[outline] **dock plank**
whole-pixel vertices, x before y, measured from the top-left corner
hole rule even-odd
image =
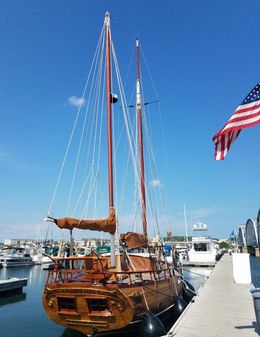
[[[233,281],[232,257],[226,253],[217,264],[204,286],[200,288],[198,295],[193,303],[190,304],[182,315],[166,336],[183,337],[253,337],[259,336],[256,330],[256,322],[252,297],[250,293],[251,285],[237,284]]]

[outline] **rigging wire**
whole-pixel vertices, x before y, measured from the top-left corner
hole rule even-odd
[[[114,174],[115,198],[115,206],[119,205],[118,204],[118,192],[117,169],[117,161],[115,160],[116,158],[117,152],[119,145],[120,140],[123,133],[123,126],[121,129],[118,141],[117,142],[116,144],[115,139],[115,119],[114,117],[112,121],[113,123],[113,156],[114,168],[115,176]],[[114,62],[114,66],[116,69],[116,62],[115,55],[115,51],[111,33],[110,31],[111,45],[111,50],[112,58]],[[119,242],[120,230],[119,232],[118,219],[118,215],[117,213],[117,219],[116,234],[115,234]],[[112,104],[112,114],[114,114],[114,109]],[[111,89],[113,94],[113,86]],[[112,83],[114,82],[112,81],[111,81]],[[119,120],[119,115],[118,118]]]
[[[159,102],[159,96],[157,91],[153,80],[151,75],[151,71],[150,70],[144,54],[141,48],[140,47],[141,54],[145,64],[150,80],[154,91],[156,96],[156,98]]]
[[[119,68],[114,48],[114,46],[112,43],[112,49],[113,55],[115,62],[115,67],[117,79],[118,82],[120,95],[122,103],[123,113],[124,120],[126,129],[129,146],[132,159],[134,168],[134,173],[136,177],[136,178],[140,183],[140,179],[138,173],[137,166],[137,162],[135,156],[134,147],[133,145],[134,141],[132,125],[131,126],[130,120],[129,113],[127,109],[126,99],[122,84],[122,82]]]
[[[121,195],[122,195],[120,204],[123,205],[125,201],[126,197],[125,189],[126,185],[127,177],[129,170],[129,166],[131,155],[131,151],[128,145],[128,154],[126,162],[126,166],[123,179],[121,190]],[[136,220],[137,222],[136,215],[136,208],[137,202],[136,193],[137,185],[136,180],[136,176],[134,173],[134,180],[135,182],[133,200],[133,206],[132,204],[134,218],[133,227],[133,231],[136,231]],[[134,141],[135,146],[135,160],[137,160],[136,158],[138,158],[136,154],[137,152],[137,143],[138,145],[137,138],[137,130],[136,128],[134,132],[135,136],[135,143]],[[133,88],[130,101],[132,101],[135,92],[135,88]],[[137,122],[136,118],[136,114],[134,114],[133,116],[133,120]],[[124,129],[122,125],[122,133]],[[126,147],[128,142],[129,141],[126,141]],[[135,125],[135,122],[132,123]]]
[[[97,165],[97,169],[100,170],[100,166],[101,150],[102,131],[103,127],[103,122],[102,113],[104,110],[105,91],[106,90],[102,90],[103,94],[102,95],[101,101],[100,116],[100,122],[99,137],[98,146]],[[100,181],[97,181],[97,182],[94,194],[94,218],[96,218],[96,213],[97,209],[96,204],[97,206],[97,201],[98,183]],[[103,74],[103,82],[102,86],[104,89],[105,85],[105,74]]]
[[[119,22],[119,21],[115,19],[115,18],[110,15],[110,17],[111,21],[112,21],[128,34],[129,34],[130,37],[135,39],[136,37],[136,33],[135,35],[127,29],[120,23]]]
[[[83,137],[85,133],[86,123],[88,115],[88,109],[87,107],[85,114],[84,120],[81,133],[79,145],[77,154],[76,159],[73,175],[70,191],[69,196],[67,207],[67,214],[69,209],[72,193],[74,187],[76,175],[78,167],[79,159],[81,152]],[[100,41],[99,50],[101,45],[102,39],[100,39]],[[97,63],[96,61],[96,66],[93,68],[96,69],[98,61]],[[90,104],[88,100],[88,105]],[[96,71],[95,69],[94,72]]]
[[[93,189],[94,189],[96,182],[96,181],[98,177],[99,173],[98,171],[96,175],[93,183],[88,194],[84,207],[82,211],[80,219],[83,219],[84,218],[84,214],[86,214],[89,203],[89,200]]]
[[[105,78],[103,77],[102,79],[102,74],[104,66],[104,61],[102,57],[101,57],[100,61],[99,70],[99,79],[97,89],[96,104],[94,103],[96,107],[96,118],[95,127],[93,153],[92,157],[92,161],[93,163],[95,159],[96,145],[98,139],[97,169],[97,177],[99,177],[100,168],[99,163],[100,163],[101,141],[101,133],[103,122],[102,114],[103,110],[102,100],[104,99],[104,90],[103,93],[102,99],[100,104],[100,99],[101,87],[104,87],[104,82]],[[97,180],[95,185],[96,187],[94,191],[94,201],[93,216],[95,219],[96,215],[96,204],[97,192],[98,180]],[[105,43],[105,33],[103,43],[101,56],[102,55],[104,54]],[[100,129],[98,134],[98,126],[99,116],[100,118]],[[102,109],[100,109],[100,105],[102,106]]]
[[[155,188],[150,188],[153,180],[150,180],[148,184],[148,194],[149,202],[151,206],[152,213],[151,215],[155,222],[156,226],[156,229],[154,225],[153,223],[154,234],[156,234],[160,235],[160,229],[158,223],[158,216],[156,199]],[[149,158],[148,163],[150,164],[149,167],[150,176],[152,177],[154,176],[153,173],[151,161],[151,156],[149,151],[150,149],[149,144],[148,142],[147,147],[148,149],[147,154]],[[149,136],[149,132],[147,137],[147,133],[148,127],[147,123],[146,112],[143,116],[144,132],[146,135],[146,141]]]
[[[148,146],[149,151],[150,149],[151,163],[153,164],[155,175],[157,179],[159,178],[158,171],[156,164],[155,157],[153,150],[149,129],[147,124],[146,115],[144,115],[145,123],[145,131],[147,135],[146,140],[147,138]],[[156,102],[157,100],[159,103],[159,96],[157,91],[153,80],[151,74],[149,67],[142,49],[139,50],[141,50],[141,54],[143,59],[154,91],[157,98]],[[167,212],[166,202],[163,195],[161,188],[159,188],[159,194],[162,205],[163,206],[167,222],[170,223],[169,219],[168,210]],[[166,156],[165,139],[162,131],[163,139],[163,144],[164,154],[166,158]],[[162,128],[162,118],[161,114],[160,103],[159,104],[159,110],[160,120],[161,130]]]
[[[83,139],[83,134],[85,134],[85,139],[83,148],[82,153],[82,158],[85,151],[86,143],[89,139],[87,150],[86,161],[86,165],[85,180],[82,188],[80,194],[80,196],[74,208],[73,213],[75,212],[80,200],[83,196],[89,180],[89,187],[93,183],[95,172],[94,168],[95,166],[95,150],[97,134],[97,121],[98,117],[99,105],[100,86],[102,82],[102,69],[103,59],[104,39],[104,35],[103,33],[102,42],[99,54],[97,58],[95,68],[93,72],[93,76],[90,90],[89,94],[88,105],[86,109],[84,124],[82,131],[82,135],[81,139]],[[87,135],[85,132],[85,128],[88,114],[91,118],[90,123],[90,129]],[[91,114],[87,112],[90,110],[90,103],[91,105],[91,109],[95,112]],[[97,79],[95,83],[94,81],[95,75],[97,72]],[[88,168],[88,162],[90,162],[90,171]],[[96,175],[99,170],[97,167]],[[90,152],[92,148],[92,157]],[[93,94],[93,100],[91,99]],[[93,148],[92,143],[94,143]]]
[[[158,170],[156,164],[154,152],[153,153],[151,142],[151,138],[149,132],[148,128],[147,130],[147,125],[145,122],[146,127],[147,137],[147,139],[149,143],[150,152],[151,156],[151,162],[153,165],[154,170],[157,178],[159,177],[158,172]],[[165,214],[167,218],[168,224],[169,222],[169,218],[167,209],[165,200],[161,189],[159,189],[159,195],[162,203],[163,209],[164,207]]]
[[[102,72],[100,70],[101,66],[100,65],[104,63],[103,57],[104,41],[105,37],[104,36],[102,48],[102,52],[100,54],[99,64],[96,83],[94,83],[95,76],[94,75],[96,74],[93,74],[93,85],[94,89],[92,94],[92,91],[89,96],[89,100],[92,103],[91,108],[94,113],[90,114],[91,118],[89,122],[90,128],[88,135],[87,133],[85,139],[85,145],[88,140],[87,152],[86,169],[85,167],[86,172],[85,175],[87,175],[89,167],[89,166],[93,168],[91,172],[89,184],[89,189],[91,185],[92,185],[99,170],[99,168],[98,167],[96,171],[95,168],[95,152],[96,142],[95,138],[96,130],[95,115],[97,119],[97,117],[99,109],[99,96],[99,92],[98,88],[101,81],[102,75],[101,77]],[[86,209],[85,206],[82,208]],[[93,98],[92,100],[92,96],[93,94]]]
[[[89,171],[89,172],[88,176],[87,176],[85,181],[83,185],[82,191],[81,191],[78,199],[74,207],[72,215],[73,214],[74,214],[76,210],[81,199],[86,187],[88,180],[89,180],[94,168],[93,167],[92,165],[91,168]]]
[[[104,35],[104,25],[100,36],[98,46],[95,52],[90,71],[84,88],[82,97],[85,98],[88,85],[90,81],[90,76],[93,72],[93,79],[96,72],[98,80],[94,83],[92,79],[89,97],[93,94],[95,100],[88,99],[85,116],[81,132],[78,151],[77,153],[67,207],[67,214],[69,210],[79,167],[80,156],[85,152],[86,142],[90,140],[87,147],[86,166],[86,170],[82,189],[72,212],[75,213],[85,193],[88,183],[90,188],[84,205],[81,212],[81,217],[87,212],[91,193],[93,192],[94,196],[94,213],[96,216],[96,211],[98,191],[98,178],[100,174],[100,168],[103,119],[101,113],[99,116],[98,111],[103,112],[104,104],[104,91],[102,99],[100,95],[101,87],[105,85],[105,77],[102,78],[103,63]],[[126,164],[125,174],[122,181],[125,185],[129,166],[130,157],[132,157],[135,181],[133,209],[134,215],[134,221],[133,226],[137,225],[137,215],[138,202],[136,202],[136,194],[138,194],[139,201],[139,205],[142,205],[142,198],[140,192],[140,176],[138,169],[139,159],[137,153],[137,132],[133,131],[132,122],[129,111],[127,108],[125,93],[123,88],[121,76],[113,43],[111,37],[111,49],[114,60],[116,77],[118,82],[119,90],[123,108],[123,118],[126,129],[129,148]],[[76,118],[65,154],[56,186],[54,191],[49,210],[49,214],[51,212],[65,164],[72,141],[83,105],[82,103],[78,110]],[[145,132],[148,137],[148,143],[149,155],[152,159],[150,165],[150,171],[154,171],[158,177],[158,174],[151,142],[145,115]],[[151,214],[155,213],[156,222],[158,227],[158,217],[157,210],[153,205],[153,200],[157,200],[149,194],[149,200],[148,207]],[[123,132],[123,126],[116,144],[114,140],[115,134],[113,131],[113,140],[114,160],[117,156],[119,151],[119,145]],[[87,134],[85,130],[87,123],[87,117],[89,114],[89,109],[94,104],[94,118],[92,115],[90,132]],[[118,184],[117,175],[115,175],[116,204],[118,205]],[[143,106],[157,102],[158,100],[144,103]],[[150,76],[157,98],[158,96],[150,74]],[[99,117],[101,125],[98,133],[98,127]],[[123,204],[125,193],[121,193],[123,197],[121,203]],[[90,170],[88,168],[88,161],[91,161]],[[116,163],[114,167],[116,174],[117,168]],[[90,159],[92,151],[92,160]],[[96,150],[99,152],[95,155]],[[161,200],[164,201],[162,195]],[[97,166],[94,165],[97,161]],[[113,130],[115,129],[113,123]]]
[[[63,171],[68,154],[75,131],[76,127],[79,117],[83,104],[83,101],[82,101],[78,109],[76,117],[72,130],[69,140],[68,144],[61,167],[55,187],[51,201],[48,213],[48,215],[51,215],[51,213],[54,201],[58,188]],[[83,92],[82,97],[84,97],[86,92],[87,87],[91,72],[93,67],[94,61],[96,55],[98,50],[98,46],[97,46],[94,56],[86,82],[84,88]],[[102,29],[99,40],[100,40],[105,26],[105,23],[102,28]]]

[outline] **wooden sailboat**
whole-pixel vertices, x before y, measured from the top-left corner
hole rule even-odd
[[[129,232],[120,236],[120,249],[115,252],[114,238],[117,228],[117,216],[114,204],[113,183],[112,115],[111,110],[112,101],[110,53],[111,46],[110,23],[110,15],[106,13],[105,21],[106,47],[106,68],[108,152],[109,215],[105,219],[88,220],[72,218],[57,218],[49,217],[48,221],[53,221],[58,227],[72,231],[73,228],[102,231],[110,234],[111,242],[111,255],[105,256],[93,252],[89,255],[82,257],[73,256],[61,258],[53,258],[55,265],[54,271],[49,271],[43,295],[43,306],[48,317],[58,324],[77,330],[89,336],[101,332],[111,332],[120,329],[127,329],[141,323],[146,313],[151,312],[162,320],[166,317],[170,309],[174,307],[178,300],[182,295],[182,275],[178,267],[167,263],[165,259],[162,244],[149,244],[147,229],[145,183],[142,125],[142,111],[139,48],[139,41],[136,42],[137,70],[136,95],[136,106],[138,118],[138,125],[140,176],[140,182],[142,213],[143,233]]]

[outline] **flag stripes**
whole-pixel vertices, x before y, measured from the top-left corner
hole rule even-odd
[[[227,153],[232,144],[238,136],[241,130],[245,128],[253,126],[260,123],[260,83],[258,83],[248,95],[244,100],[241,105],[239,105],[231,117],[221,130],[212,138],[215,144],[215,160],[224,160]]]

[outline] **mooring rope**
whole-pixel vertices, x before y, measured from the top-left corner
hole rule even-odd
[[[182,268],[183,270],[193,274],[198,275],[202,277],[209,278],[209,276],[205,275],[195,272],[189,270],[184,268]]]
[[[148,304],[144,291],[143,286],[141,287],[143,296],[147,310],[149,311],[150,309],[148,305]]]
[[[172,298],[172,295],[169,295],[161,292],[157,290],[155,290],[149,287],[142,285],[143,288],[147,289],[159,294],[167,297]]]
[[[157,293],[164,296],[171,298],[172,298],[172,296],[161,292],[157,290],[155,290],[149,287],[142,285],[142,287]],[[185,282],[186,281],[182,279],[183,284],[185,284],[185,285],[188,289],[190,291],[195,295],[197,295],[197,293],[189,287],[189,285]]]
[[[191,289],[184,279],[182,279],[182,283],[187,287],[185,288],[189,288],[187,289],[194,294],[196,297],[197,295],[197,293],[192,289]]]

